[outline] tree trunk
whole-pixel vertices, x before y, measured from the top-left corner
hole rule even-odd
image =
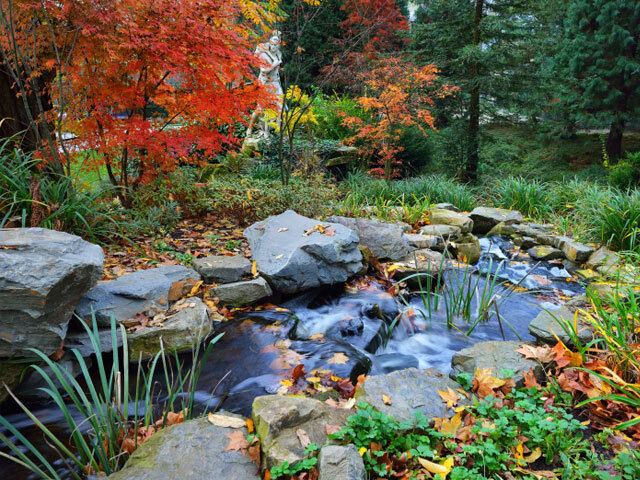
[[[612,122],[606,144],[606,150],[608,158],[613,163],[617,162],[618,159],[622,157],[622,142],[625,122],[621,117]]]
[[[478,83],[479,67],[478,62],[474,60],[471,64],[470,72],[471,76],[470,80],[472,85],[469,107],[469,125],[467,143],[467,156],[465,164],[464,176],[464,180],[471,182],[477,181],[477,171],[479,160],[478,154],[479,148],[479,132],[480,110],[480,92]],[[476,0],[475,7],[473,42],[474,47],[478,48],[481,42],[480,35],[480,23],[482,19],[483,13],[484,0]]]

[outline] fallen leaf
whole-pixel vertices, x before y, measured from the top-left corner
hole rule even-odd
[[[311,441],[307,432],[301,429],[297,429],[296,431],[296,435],[298,438],[302,447],[305,449],[310,445]]]
[[[334,236],[336,232],[336,230],[332,228],[327,228],[329,229],[324,230],[323,234],[327,236]]]
[[[540,447],[536,447],[529,455],[525,456],[524,457],[524,461],[527,463],[532,463],[536,461],[537,459],[541,457],[542,453]]]
[[[254,277],[257,276],[258,273],[257,268],[257,261],[253,261],[251,271],[251,273]]]
[[[524,372],[523,374],[525,387],[527,388],[536,387],[540,387],[540,386],[535,375],[532,368],[531,370],[530,368],[529,372]]]
[[[303,364],[300,364],[296,365],[292,372],[292,379],[294,383],[298,378],[299,378],[305,375],[305,369]]]
[[[276,260],[278,260],[284,257],[284,254],[280,254],[276,256],[273,258]]]
[[[242,451],[244,455],[246,449],[250,446],[246,439],[244,433],[240,430],[236,430],[233,432],[226,435],[231,440],[225,449],[226,452],[231,450],[236,451]]]
[[[382,399],[384,404],[386,405],[390,405],[392,404],[391,399],[388,395],[384,394],[382,394]]]
[[[349,359],[345,354],[341,352],[336,352],[338,353],[334,353],[333,357],[327,361],[327,363],[332,364],[346,364]]]
[[[339,426],[327,424],[325,424],[325,431],[327,435],[330,435],[337,432],[341,430],[341,427]]]
[[[208,421],[212,424],[220,427],[229,428],[245,428],[246,424],[245,420],[229,416],[217,414],[214,414],[210,412],[207,416]]]
[[[550,346],[533,346],[528,344],[524,344],[515,352],[522,354],[526,358],[537,360],[543,363],[549,363],[554,360],[554,353]]]
[[[455,407],[460,399],[460,396],[453,390],[449,387],[447,387],[447,391],[436,390],[441,397],[444,402],[445,402],[448,409]]]
[[[418,460],[421,466],[430,473],[435,474],[439,474],[442,478],[444,480],[450,471],[453,466],[454,461],[453,457],[448,457],[442,464],[438,464],[422,458],[418,456]]]
[[[288,227],[280,227],[282,228],[278,228],[277,232],[279,233],[288,231],[289,230]]]
[[[253,433],[254,429],[254,423],[252,419],[251,418],[247,418],[246,420],[246,424],[247,428],[249,434]]]
[[[475,373],[475,377],[473,381],[474,390],[478,393],[479,396],[484,397],[495,394],[494,390],[504,385],[506,381],[493,376],[492,375],[492,368],[485,369],[477,369]]]

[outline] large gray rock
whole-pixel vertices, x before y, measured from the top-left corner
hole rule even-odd
[[[243,256],[235,255],[237,256],[209,256],[193,260],[194,268],[202,277],[205,283],[209,284],[214,283],[223,284],[241,281],[244,277],[251,274],[252,263]]]
[[[536,338],[538,342],[552,345],[556,345],[558,337],[564,344],[570,346],[574,344],[571,338],[565,331],[568,327],[573,329],[575,314],[565,307],[559,309],[551,312],[543,311],[530,323],[528,329],[531,335]],[[581,343],[585,344],[593,339],[593,332],[583,321],[578,321],[578,336]]]
[[[247,228],[244,233],[250,245],[253,258],[257,263],[257,269],[277,292],[294,293],[316,287],[341,283],[359,272],[362,267],[362,255],[358,247],[359,239],[355,232],[340,224],[322,222],[299,215],[290,209],[282,214],[270,217]],[[309,232],[319,224],[326,226],[332,235],[323,234],[318,231]]]
[[[170,300],[170,291],[174,285],[191,279],[200,280],[200,275],[192,269],[182,266],[164,266],[146,270],[142,270],[122,276],[112,281],[102,283],[91,289],[81,300],[76,310],[77,316],[86,321],[90,321],[92,312],[95,312],[96,319],[99,325],[109,326],[112,314],[118,323],[132,319],[139,313],[146,313],[152,316],[158,313],[164,312],[169,308]]]
[[[252,417],[257,435],[260,437],[264,463],[267,469],[286,461],[291,464],[302,460],[307,457],[299,437],[299,431],[305,432],[312,443],[323,445],[327,440],[326,425],[341,427],[352,412],[347,409],[335,409],[320,401],[303,397],[289,397],[274,395],[255,397],[252,408]]]
[[[501,370],[511,370],[514,374],[513,378],[518,388],[524,386],[524,379],[523,372],[528,372],[531,368],[537,376],[541,376],[543,370],[541,364],[534,360],[526,358],[516,351],[522,346],[523,342],[517,341],[485,341],[461,350],[454,355],[451,362],[452,368],[449,376],[454,380],[459,373],[466,373],[475,374],[476,369],[484,369],[491,368],[494,375],[501,377]]]
[[[86,357],[96,353],[95,348],[88,333],[85,331],[79,331],[77,332],[69,332],[66,338],[64,347],[68,350],[75,349],[78,351],[81,356]],[[106,329],[99,329],[98,332],[97,339],[99,348],[102,353],[108,353],[113,351],[114,344],[111,329],[104,328]],[[116,348],[122,347],[122,336],[120,330],[116,330]]]
[[[412,288],[421,288],[425,290],[430,286],[435,286],[438,276],[449,268],[450,264],[441,253],[427,249],[415,251],[406,258],[394,264],[395,271],[394,275],[394,279],[406,281]]]
[[[251,280],[232,283],[220,285],[211,289],[211,294],[217,297],[225,305],[237,307],[249,305],[269,297],[273,294],[272,289],[264,278],[259,277]]]
[[[393,223],[388,223],[362,218],[355,218],[336,216],[327,217],[327,221],[341,224],[354,231],[358,236],[360,240],[360,244],[369,248],[372,254],[377,258],[383,260],[398,260],[407,256],[411,249],[408,240],[404,234],[404,230],[403,226]]]
[[[0,358],[16,355],[34,355],[26,350],[34,347],[49,355],[56,351],[66,336],[68,324],[80,299],[102,275],[104,257],[102,249],[75,236],[60,232],[39,228],[24,229],[0,229]]]
[[[451,417],[454,413],[452,409],[447,408],[437,390],[446,391],[448,386],[452,389],[460,388],[459,384],[451,379],[445,374],[433,368],[424,370],[410,369],[400,370],[384,375],[377,375],[367,378],[364,383],[356,389],[355,396],[358,402],[362,401],[368,403],[377,410],[393,416],[400,421],[411,420],[415,411],[422,411],[426,417],[432,419],[438,417]],[[383,399],[383,395],[389,397],[391,405],[387,405]],[[461,398],[459,405],[467,405],[466,399]]]
[[[164,348],[165,352],[172,353],[192,349],[206,337],[212,330],[212,323],[207,306],[198,297],[192,297],[176,304],[176,308],[180,308],[175,313],[169,312],[169,316],[162,321],[162,326],[148,326],[137,331],[128,333],[127,339],[130,361],[137,362],[139,358],[146,359],[152,357]]]
[[[468,233],[472,231],[474,226],[473,220],[467,215],[444,209],[432,209],[429,213],[429,220],[432,225],[445,225],[454,226],[460,228],[462,233]]]
[[[563,242],[560,247],[568,260],[581,264],[586,262],[594,252],[595,249],[591,246],[570,239]]]
[[[600,271],[602,273],[613,273],[620,261],[620,257],[603,245],[591,255],[585,264],[586,268]]]
[[[199,418],[165,428],[155,434],[146,442],[134,451],[122,470],[109,476],[109,480],[210,480],[214,479],[241,480],[260,479],[257,464],[252,462],[246,452],[227,449],[230,441],[229,435],[239,431],[247,436],[247,429],[224,428],[212,424],[205,418]]]
[[[491,229],[500,223],[505,225],[518,224],[524,220],[522,214],[517,211],[498,208],[482,207],[476,207],[468,216],[473,220],[473,233],[480,234],[488,233]]]
[[[319,454],[318,463],[318,471],[319,475],[318,480],[366,480],[367,476],[363,460],[354,444],[350,444],[345,446],[335,445],[327,445],[322,448]]]
[[[428,236],[441,236],[441,237],[454,239],[458,237],[461,233],[460,227],[453,226],[449,225],[437,224],[433,224],[431,225],[427,225],[422,227],[419,232],[420,234]]]
[[[415,249],[426,249],[435,247],[439,245],[440,241],[439,237],[433,235],[411,234],[405,234],[405,238],[406,238],[410,246]]]

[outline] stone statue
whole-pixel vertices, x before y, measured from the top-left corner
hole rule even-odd
[[[270,93],[277,95],[281,101],[283,94],[279,70],[282,63],[281,40],[281,33],[278,31],[274,31],[268,42],[260,44],[255,51],[256,57],[260,59],[260,73],[257,80],[264,85]],[[254,145],[262,138],[268,138],[270,135],[268,123],[265,119],[261,119],[258,131],[254,134],[254,126],[259,116],[262,114],[263,108],[259,104],[252,116],[245,140],[245,146],[249,143]]]

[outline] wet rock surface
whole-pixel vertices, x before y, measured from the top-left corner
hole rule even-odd
[[[252,410],[252,417],[256,432],[261,439],[261,447],[264,455],[263,460],[267,469],[286,461],[291,464],[302,460],[307,457],[305,450],[300,441],[300,431],[307,435],[310,441],[322,446],[327,440],[326,425],[341,427],[351,413],[351,410],[333,408],[320,401],[302,397],[288,397],[272,395],[259,397],[254,400]]]
[[[141,270],[98,285],[87,292],[80,302],[75,313],[82,319],[90,323],[93,311],[99,325],[109,327],[111,315],[119,323],[133,318],[140,313],[145,313],[150,316],[167,311],[171,302],[180,299],[183,295],[182,287],[189,282],[194,283],[200,280],[200,275],[195,271],[187,267],[175,265],[159,267],[146,270]]]
[[[230,441],[229,435],[239,431],[247,436],[247,428],[237,429],[219,427],[208,422],[206,418],[199,418],[165,428],[155,434],[132,454],[122,470],[109,476],[109,480],[160,480],[177,479],[184,480],[239,479],[260,479],[257,464],[253,462],[245,452],[226,449]]]
[[[271,287],[264,278],[259,277],[251,280],[229,283],[216,286],[211,289],[211,294],[219,299],[225,305],[239,307],[252,304],[269,297],[273,294]]]
[[[208,284],[215,283],[223,284],[241,281],[244,277],[250,275],[252,266],[251,262],[244,257],[236,255],[232,256],[210,256],[193,259],[194,269],[201,275],[204,282]]]
[[[48,355],[56,351],[66,336],[68,324],[77,305],[82,297],[102,275],[104,256],[101,248],[73,235],[40,228],[23,229],[0,229],[0,357],[19,355],[32,356],[28,348],[37,348]]]
[[[453,415],[453,410],[447,408],[437,390],[447,391],[447,386],[453,389],[460,388],[459,384],[440,371],[432,368],[423,370],[410,368],[383,375],[375,375],[370,377],[356,390],[355,397],[358,402],[362,401],[368,403],[377,410],[393,416],[400,421],[405,421],[413,418],[413,412],[420,411],[429,418],[442,417],[449,417]],[[384,402],[383,395],[389,397],[390,405]],[[464,400],[461,399],[460,404],[464,404]]]
[[[450,377],[454,380],[459,373],[467,373],[474,375],[476,370],[491,368],[493,375],[502,377],[501,372],[508,369],[514,373],[513,378],[518,388],[524,385],[523,372],[529,372],[530,368],[538,376],[542,376],[542,365],[537,361],[525,358],[522,354],[515,352],[525,343],[518,341],[489,341],[478,343],[472,346],[461,350],[454,355],[451,362],[452,366]]]
[[[360,218],[354,218],[335,216],[329,216],[327,221],[341,224],[354,231],[358,235],[361,245],[368,247],[373,255],[380,260],[396,260],[404,258],[411,250],[408,240],[404,233],[405,228],[402,224],[382,222],[375,220]]]
[[[362,255],[358,247],[359,239],[356,233],[343,225],[329,222],[322,222],[302,216],[290,210],[279,215],[270,217],[247,228],[244,233],[250,245],[253,258],[256,262],[258,271],[267,279],[273,289],[279,292],[290,294],[321,286],[331,285],[344,282],[362,269]],[[324,225],[331,235],[311,230],[318,225]]]
[[[193,297],[179,302],[176,306],[179,310],[162,320],[162,326],[149,326],[127,334],[127,340],[129,352],[129,360],[136,363],[139,358],[146,359],[151,358],[163,349],[169,354],[178,351],[191,350],[207,336],[212,331],[212,324],[208,308],[199,298]]]

